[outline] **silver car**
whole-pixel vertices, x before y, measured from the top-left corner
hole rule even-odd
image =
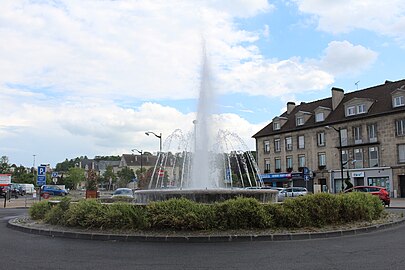
[[[295,197],[304,196],[308,194],[308,192],[306,188],[304,187],[288,187],[290,188],[285,188],[284,190],[280,192],[285,197]]]

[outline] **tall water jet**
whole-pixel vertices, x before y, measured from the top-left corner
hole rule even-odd
[[[218,201],[222,201],[240,196],[251,197],[255,198],[262,202],[273,202],[277,200],[277,191],[268,189],[240,189],[248,187],[259,187],[263,185],[258,167],[247,146],[237,134],[228,131],[218,130],[214,134],[212,117],[216,102],[215,91],[211,84],[210,65],[204,44],[202,51],[202,62],[197,117],[193,122],[194,126],[194,133],[186,135],[178,129],[168,136],[163,145],[164,151],[159,153],[158,158],[149,183],[149,190],[139,190],[135,192],[135,202],[144,204],[153,201],[166,200],[172,198],[185,197],[194,201],[208,203]],[[174,152],[169,152],[174,149]]]
[[[197,113],[197,119],[193,122],[195,126],[194,133],[195,146],[192,164],[192,178],[188,185],[191,188],[208,188],[217,187],[213,181],[216,177],[212,175],[213,169],[210,165],[212,157],[209,150],[212,149],[212,142],[213,134],[211,117],[214,113],[215,99],[215,94],[211,84],[210,68],[205,46],[204,44],[202,52],[202,65]]]

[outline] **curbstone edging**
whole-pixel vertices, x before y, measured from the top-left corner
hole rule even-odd
[[[397,221],[365,227],[353,229],[319,232],[274,234],[260,235],[222,235],[188,236],[156,235],[158,236],[144,235],[108,234],[98,233],[74,232],[59,230],[55,230],[36,228],[32,228],[16,222],[19,218],[9,219],[7,227],[21,232],[47,236],[64,238],[88,240],[107,241],[134,242],[158,242],[201,243],[232,242],[274,241],[289,241],[310,240],[332,238],[357,235],[368,233],[391,228],[405,223],[405,217]]]

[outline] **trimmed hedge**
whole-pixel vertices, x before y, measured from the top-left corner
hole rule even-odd
[[[210,230],[282,228],[320,227],[328,225],[348,223],[358,221],[369,221],[380,218],[384,208],[378,197],[367,193],[354,193],[335,195],[324,193],[315,194],[287,200],[282,204],[263,204],[252,198],[245,198],[241,197],[214,204],[200,204],[184,198],[170,200],[159,202],[154,202],[146,206],[134,205],[129,203],[121,202],[110,204],[103,204],[96,200],[82,200],[76,203],[71,203],[69,199],[65,198],[58,204],[53,206],[46,201],[34,204],[29,211],[31,218],[43,220],[47,223],[73,227],[136,230],[146,229],[159,230]]]

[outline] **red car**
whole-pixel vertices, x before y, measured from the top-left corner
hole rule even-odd
[[[344,193],[355,191],[356,192],[367,192],[373,195],[375,195],[379,196],[379,197],[384,204],[384,205],[389,206],[390,204],[390,198],[389,193],[384,187],[374,186],[355,186],[351,188],[344,191]]]

